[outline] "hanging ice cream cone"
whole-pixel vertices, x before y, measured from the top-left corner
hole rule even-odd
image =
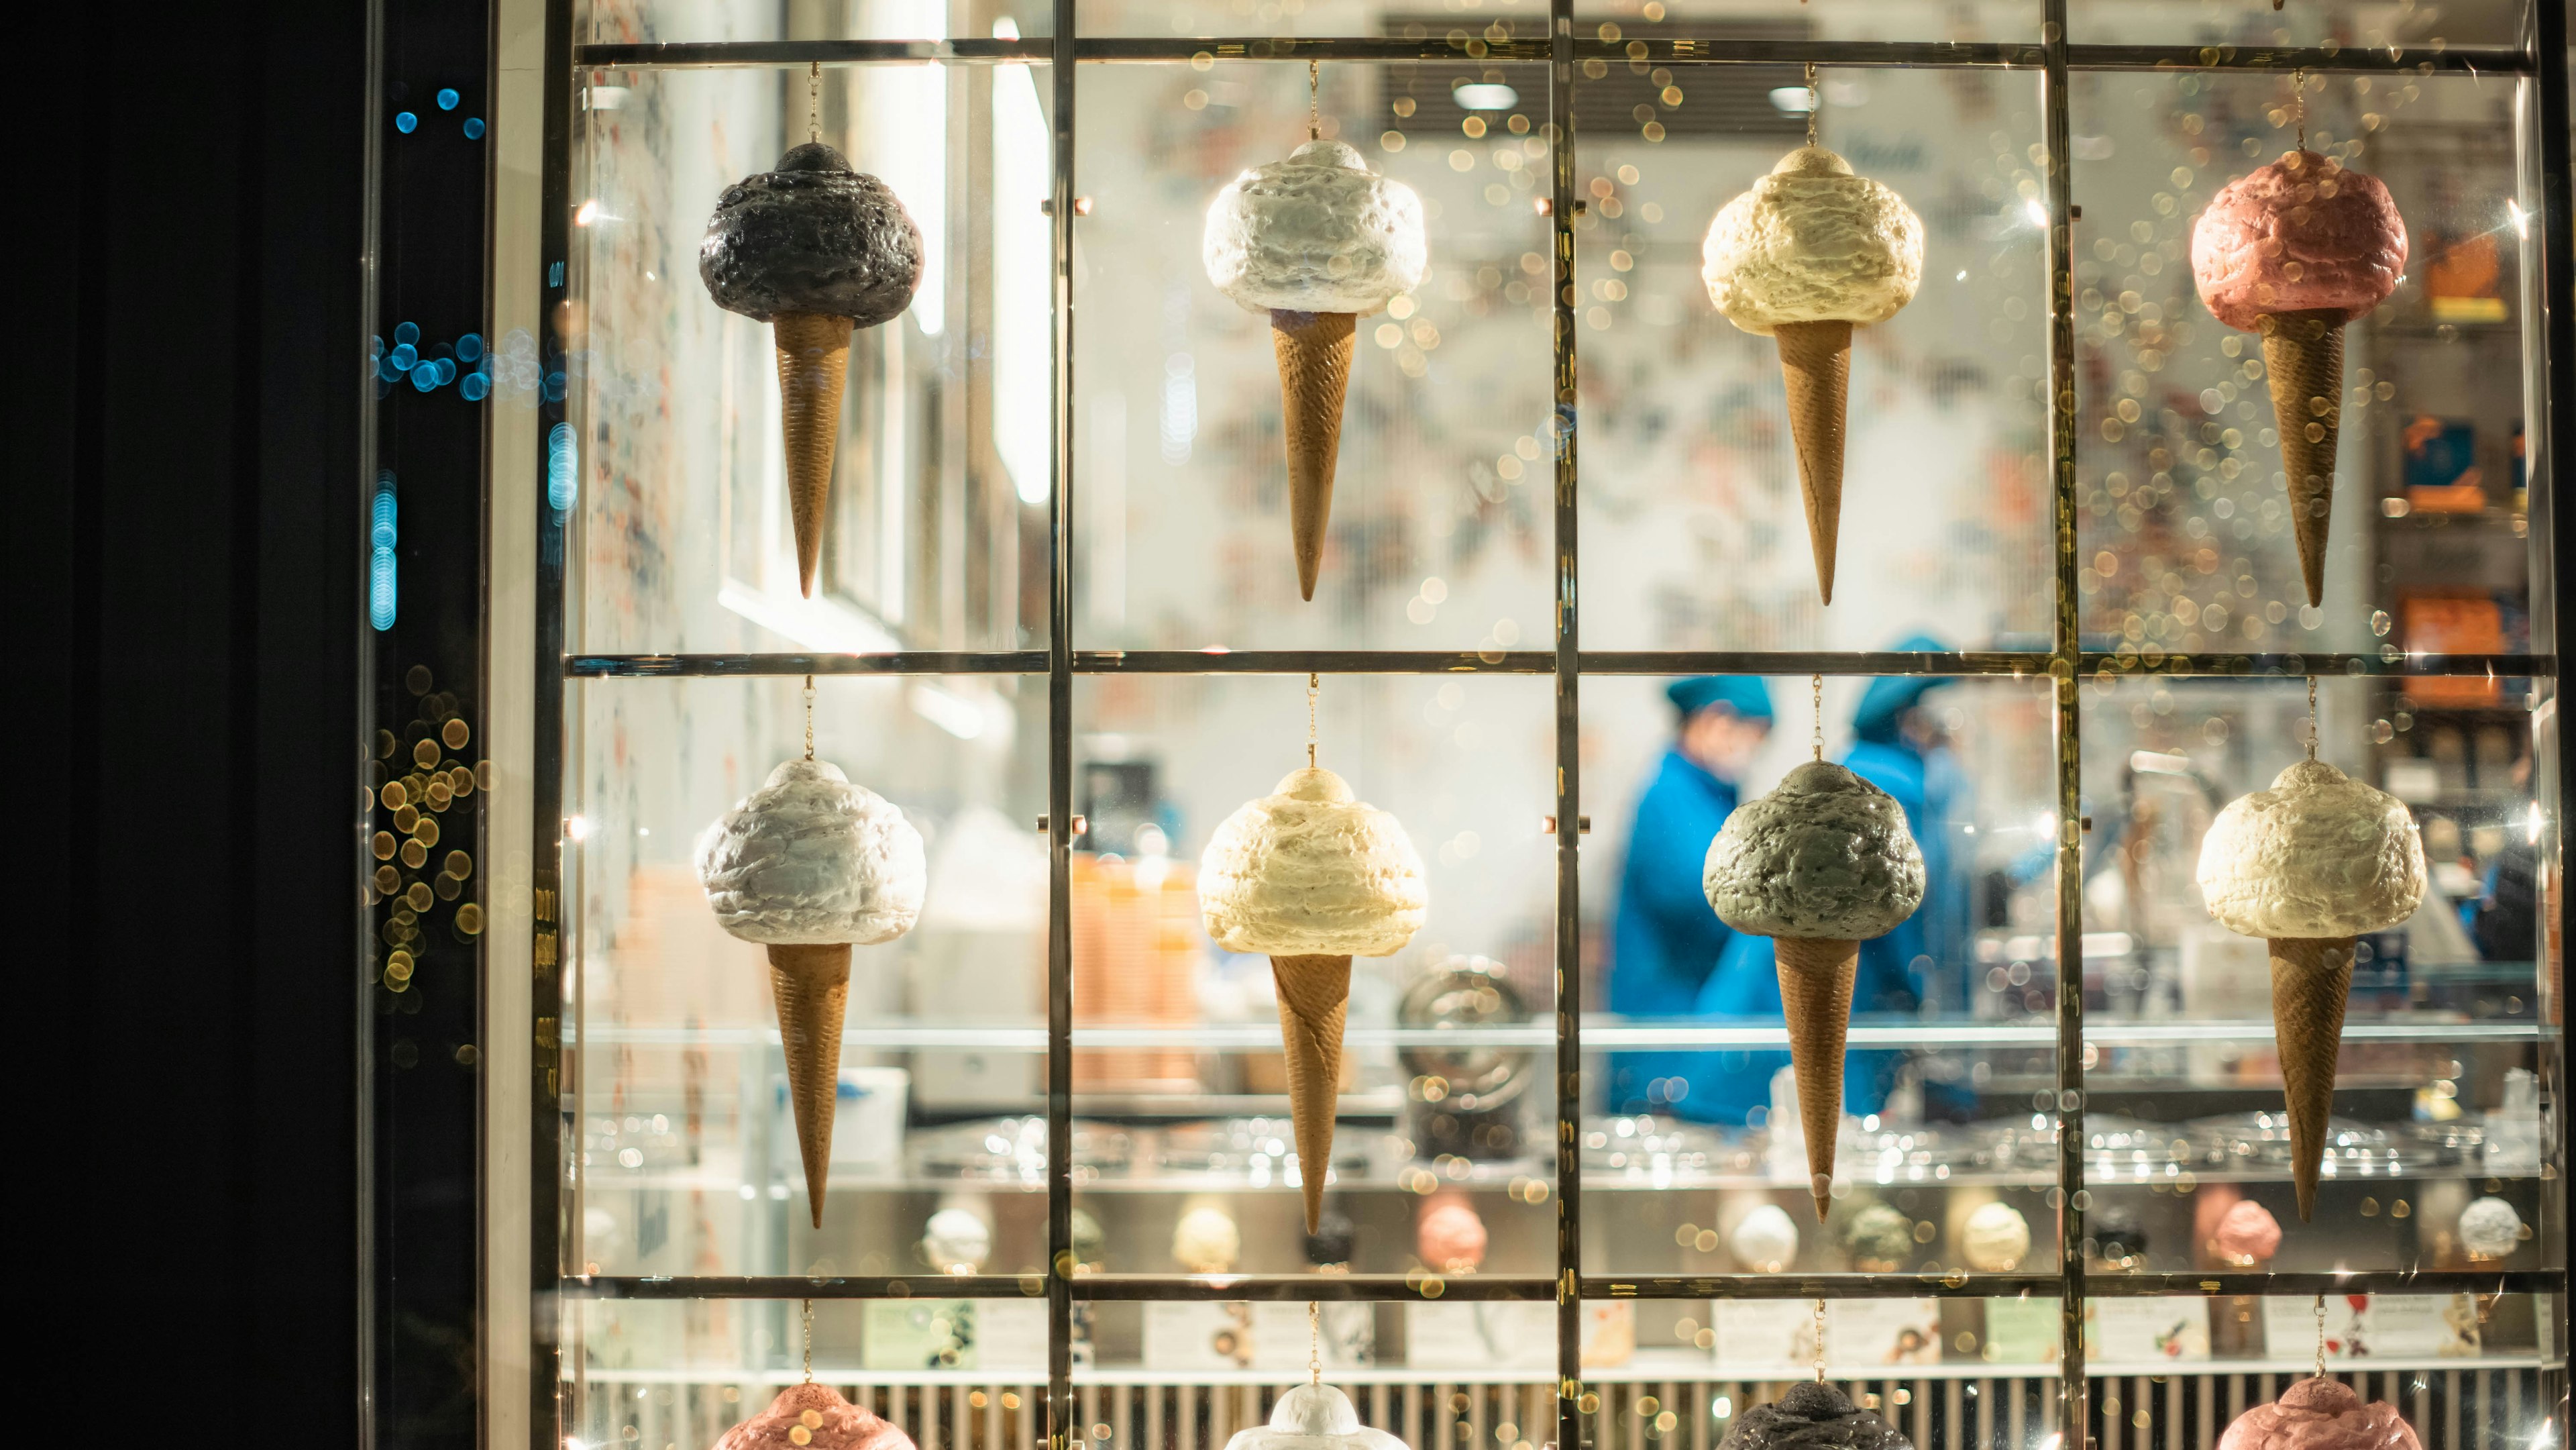
[[[829,1167],[852,948],[847,944],[791,945],[768,945],[774,1001],[782,1037],[790,1103],[795,1119],[813,1226],[820,1228]]]
[[[1275,955],[1271,958],[1282,1031],[1293,1128],[1299,1158],[1307,1232],[1317,1232],[1331,1157],[1347,1010],[1351,957],[1347,955]]]
[[[1774,940],[1779,982],[1798,1092],[1801,1122],[1811,1176],[1811,1190],[1820,1222],[1828,1215],[1830,1183],[1836,1156],[1842,1104],[1846,1039],[1856,974],[1857,940],[1779,937]]]
[[[2343,369],[2344,315],[2339,309],[2267,314],[2259,319],[2268,385],[2273,399],[2290,509],[2309,605],[2321,605],[2339,427]]]
[[[2311,1220],[2328,1132],[2340,1038],[2354,962],[2354,938],[2273,938],[2268,940],[2277,1048],[2284,1080],[2297,1204],[2302,1222]]]
[[[802,594],[810,598],[814,589],[843,399],[848,358],[854,325],[852,318],[814,313],[779,312],[772,318],[781,396],[785,466]]]
[[[1281,383],[1292,533],[1302,598],[1312,600],[1329,521],[1343,413],[1354,348],[1356,315],[1348,313],[1312,313],[1271,310],[1274,347]]]
[[[1773,331],[1783,369],[1803,500],[1818,583],[1824,604],[1832,601],[1843,476],[1852,323],[1841,320],[1779,324]]]

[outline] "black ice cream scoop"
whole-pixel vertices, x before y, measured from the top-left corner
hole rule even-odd
[[[753,175],[724,190],[701,246],[700,277],[718,306],[771,324],[779,369],[786,466],[801,588],[810,597],[817,571],[852,331],[885,323],[906,309],[919,285],[923,262],[921,233],[891,190],[875,177],[856,172],[837,150],[818,141],[790,148],[773,171]]]
[[[1905,1437],[1875,1414],[1855,1407],[1841,1391],[1824,1382],[1802,1382],[1789,1389],[1778,1401],[1751,1408],[1738,1417],[1720,1450],[1913,1450]]]

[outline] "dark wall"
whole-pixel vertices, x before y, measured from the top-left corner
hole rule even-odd
[[[18,1195],[36,1209],[15,1257],[35,1278],[77,1274],[56,1314],[29,1307],[21,1322],[90,1374],[149,1385],[146,1420],[214,1444],[359,1444],[361,1330],[358,793],[361,693],[362,285],[368,5],[347,0],[278,0],[258,6],[72,6],[58,44],[25,38],[22,148],[8,455],[8,587],[21,690],[10,816],[21,890],[11,930],[17,1112],[35,1134]]]

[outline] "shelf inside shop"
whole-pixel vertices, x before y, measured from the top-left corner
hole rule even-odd
[[[1627,1365],[1585,1367],[1585,1384],[1678,1383],[1786,1384],[1808,1376],[1784,1371],[1731,1372],[1707,1354],[1642,1351]],[[882,1371],[817,1363],[812,1378],[831,1385],[976,1388],[1044,1385],[1044,1368]],[[1074,1387],[1279,1387],[1298,1382],[1297,1371],[1156,1370],[1143,1367],[1093,1366],[1073,1370]],[[2055,1363],[1944,1362],[1935,1364],[1828,1364],[1827,1379],[1840,1382],[2054,1378]],[[592,1383],[644,1386],[712,1384],[783,1386],[799,1382],[805,1377],[797,1365],[749,1368],[622,1369],[591,1366],[577,1372]],[[1554,1372],[1502,1369],[1476,1372],[1385,1365],[1330,1368],[1325,1381],[1336,1385],[1554,1384]],[[2120,1362],[2087,1363],[2088,1379],[2246,1375],[2305,1376],[2313,1366],[2307,1359]],[[2504,1354],[2457,1358],[2397,1357],[2333,1362],[2328,1368],[2337,1375],[2415,1370],[2490,1371],[2543,1368],[2544,1362],[2537,1354]],[[567,1364],[565,1380],[577,1373]]]
[[[843,1033],[843,1048],[1045,1052],[1046,1027],[1036,1024],[889,1021],[851,1024]],[[1615,1017],[1586,1015],[1580,1033],[1585,1051],[1637,1048],[1786,1049],[1786,1027],[1702,1022],[1630,1023]],[[2008,1023],[1858,1018],[1849,1030],[1850,1047],[2052,1047],[2058,1030],[2047,1018]],[[1170,1046],[1212,1052],[1277,1052],[1281,1047],[1275,1023],[1075,1027],[1070,1045],[1076,1050]],[[2454,1014],[2350,1015],[2341,1033],[2346,1043],[2526,1043],[2542,1040],[2545,1026],[2536,1022],[2466,1022]],[[1557,1035],[1552,1020],[1446,1029],[1352,1025],[1346,1030],[1345,1049],[1438,1047],[1553,1048]],[[2276,1033],[2271,1020],[2119,1020],[2087,1015],[2084,1040],[2104,1046],[2270,1041]],[[588,1041],[601,1046],[776,1046],[780,1037],[775,1027],[673,1028],[606,1025],[590,1028]],[[566,1028],[565,1045],[578,1046],[583,1033]]]

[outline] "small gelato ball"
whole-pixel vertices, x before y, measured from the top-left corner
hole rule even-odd
[[[1081,1208],[1074,1208],[1071,1214],[1071,1247],[1077,1264],[1097,1268],[1105,1264],[1106,1240],[1102,1227],[1094,1217]]]
[[[2494,1260],[2510,1256],[2519,1245],[2523,1231],[2523,1222],[2511,1204],[2500,1198],[2489,1196],[2473,1201],[2463,1212],[2459,1221],[2459,1234],[2463,1248],[2473,1259]]]
[[[2425,892],[2426,870],[2419,832],[2407,808],[2392,796],[2349,778],[2329,763],[2307,759],[2282,770],[2270,789],[2242,796],[2223,809],[2205,836],[2196,875],[2210,915],[2232,931],[2261,938],[2343,938],[2396,926],[2414,914]]]
[[[2339,160],[2301,149],[2222,187],[2194,225],[2190,255],[2199,296],[2221,322],[2240,330],[2257,330],[2261,316],[2298,311],[2338,311],[2347,322],[2370,312],[2393,292],[2407,265],[2410,241],[2386,186],[2375,177],[2343,169]]]
[[[1779,1273],[1794,1265],[1799,1244],[1799,1234],[1794,1222],[1780,1206],[1766,1203],[1755,1208],[1736,1224],[1729,1237],[1730,1252],[1739,1265],[1753,1272]]]
[[[1923,223],[1892,188],[1854,174],[1847,161],[1829,150],[1811,146],[1792,151],[1750,190],[1727,202],[1714,219],[1703,244],[1703,279],[1714,306],[1742,331],[1769,336],[1782,324],[1836,321],[1873,325],[1893,315],[1913,298],[1921,282],[1925,244]]]
[[[1744,1410],[1721,1445],[1721,1450],[1913,1450],[1903,1434],[1871,1412],[1855,1407],[1842,1391],[1827,1382],[1802,1381],[1789,1388],[1777,1401]]]
[[[772,172],[756,174],[724,190],[701,245],[701,279],[718,306],[766,322],[783,312],[848,317],[859,328],[879,325],[907,309],[920,283],[923,261],[922,236],[900,202],[879,179],[855,171],[837,150],[816,141],[790,148]]]
[[[1267,1425],[1241,1430],[1229,1439],[1226,1450],[1408,1450],[1403,1441],[1394,1435],[1361,1424],[1347,1396],[1335,1386],[1299,1383],[1282,1394]]]
[[[2108,1266],[2119,1269],[2144,1268],[2149,1242],[2143,1222],[2131,1211],[2123,1207],[2097,1205],[2086,1217],[2085,1229],[2092,1246],[2092,1256]]]
[[[2269,1261],[2277,1252],[2283,1237],[2283,1231],[2276,1218],[2260,1204],[2250,1199],[2240,1199],[2227,1210],[2214,1232],[2212,1246],[2218,1256],[2229,1263],[2248,1266]]]
[[[1863,1207],[1851,1219],[1844,1231],[1844,1242],[1848,1255],[1855,1264],[1879,1271],[1892,1270],[1911,1254],[1915,1245],[1914,1224],[1905,1214],[1887,1204],[1874,1202]]]
[[[864,1407],[850,1403],[829,1386],[803,1382],[783,1389],[766,1409],[727,1430],[716,1443],[716,1450],[913,1450],[913,1442],[901,1430]]]
[[[1248,310],[1370,315],[1421,282],[1428,262],[1423,206],[1412,188],[1370,172],[1357,149],[1337,140],[1313,140],[1296,149],[1286,160],[1248,170],[1223,189],[1208,208],[1202,255],[1210,281]]]
[[[1469,1273],[1481,1266],[1487,1250],[1488,1236],[1486,1227],[1470,1205],[1453,1199],[1432,1204],[1424,1214],[1417,1228],[1417,1253],[1424,1264],[1436,1273]]]
[[[1219,825],[1202,856],[1198,886],[1204,924],[1216,944],[1227,951],[1279,955],[1388,955],[1400,949],[1422,925],[1428,905],[1421,860],[1400,824],[1388,813],[1356,801],[1348,784],[1328,770],[1307,768],[1284,777],[1274,794],[1246,803]]]
[[[2252,1407],[2230,1424],[2219,1439],[2218,1450],[2421,1450],[2419,1439],[2394,1406],[2381,1401],[2364,1404],[2352,1388],[2331,1378],[2313,1377],[2298,1380],[2283,1391],[2275,1404]]]
[[[764,944],[878,944],[905,934],[917,917],[927,888],[922,838],[897,807],[848,779],[837,767],[821,761],[795,760],[776,767],[765,784],[709,828],[698,846],[696,869],[722,927],[737,938]]]
[[[1922,856],[1907,827],[1902,808],[1887,793],[1840,765],[1815,760],[1796,767],[1773,792],[1733,811],[1706,854],[1703,892],[1719,917],[1736,930],[1768,937],[1864,940],[1884,935],[1911,915],[1923,898],[1926,880]]]
[[[2017,1268],[2032,1246],[2031,1228],[2023,1214],[2001,1201],[1988,1201],[1971,1214],[1963,1230],[1962,1251],[1969,1268],[1978,1272],[2007,1273]]]
[[[1312,1267],[1348,1266],[1353,1260],[1355,1231],[1352,1221],[1342,1214],[1328,1211],[1321,1215],[1316,1230],[1304,1237],[1304,1253],[1306,1261]]]
[[[1230,1214],[1215,1206],[1202,1206],[1189,1210],[1176,1225],[1172,1249],[1173,1257],[1191,1273],[1215,1274],[1229,1272],[1239,1259],[1241,1244],[1239,1229]]]
[[[962,1208],[947,1208],[935,1212],[927,1222],[921,1245],[924,1256],[933,1268],[944,1273],[971,1273],[981,1269],[989,1259],[992,1245],[990,1229],[977,1214]]]

